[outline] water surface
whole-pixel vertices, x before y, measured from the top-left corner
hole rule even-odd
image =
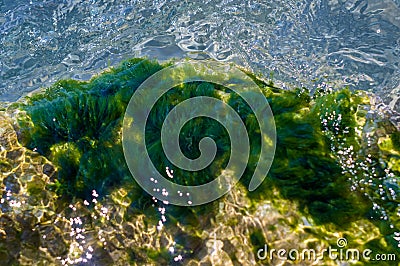
[[[92,75],[127,58],[144,55],[164,60],[172,57],[211,58],[223,61],[233,61],[267,77],[273,76],[275,81],[283,87],[305,86],[313,90],[319,87],[330,87],[337,88],[345,86],[374,92],[383,98],[384,102],[396,110],[400,110],[398,99],[400,95],[400,0],[373,1],[367,0],[296,1],[290,0],[278,1],[140,1],[21,1],[1,0],[0,8],[0,100],[15,100],[30,91],[47,86],[61,78],[89,79]]]

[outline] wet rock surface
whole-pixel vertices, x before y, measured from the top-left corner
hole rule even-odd
[[[2,263],[21,265],[154,265],[172,265],[176,264],[195,265],[313,265],[316,261],[280,260],[275,257],[261,260],[257,256],[257,250],[267,247],[277,249],[303,249],[312,248],[319,252],[330,246],[335,247],[338,238],[347,237],[352,248],[362,248],[373,239],[380,239],[381,235],[377,227],[365,219],[353,223],[345,229],[329,225],[316,225],[310,216],[301,213],[296,203],[281,198],[277,191],[273,192],[273,197],[255,202],[249,199],[243,186],[238,186],[219,202],[215,215],[207,215],[196,217],[197,221],[203,221],[201,227],[196,221],[183,224],[171,222],[173,207],[155,202],[149,208],[154,209],[153,218],[139,213],[133,208],[128,194],[129,184],[124,187],[116,188],[112,194],[100,200],[94,190],[91,200],[74,200],[71,204],[61,200],[48,187],[52,184],[49,175],[54,177],[56,168],[47,159],[19,145],[10,118],[1,113],[1,167],[2,195],[0,218],[0,243],[1,249],[0,256]],[[323,265],[338,265],[337,261],[325,257]],[[10,154],[17,154],[18,150],[18,156],[6,156]]]
[[[119,124],[122,111],[103,99],[102,106],[96,105],[103,94],[113,95],[116,104],[128,99],[130,86],[136,86],[147,75],[159,69],[160,65],[140,59],[133,59],[118,69],[99,76],[91,85],[94,98],[85,94],[86,84],[73,81],[60,82],[53,89],[62,91],[71,104],[69,112],[58,105],[52,114],[47,108],[61,101],[53,95],[39,95],[27,109],[36,120],[12,108],[0,112],[0,261],[12,265],[259,265],[341,265],[340,260],[326,256],[319,260],[281,259],[276,253],[271,257],[267,250],[314,249],[317,255],[329,247],[338,248],[338,239],[345,239],[347,247],[361,251],[368,248],[377,253],[393,253],[399,256],[400,232],[399,174],[400,170],[400,138],[391,114],[371,96],[353,94],[347,90],[311,98],[307,92],[296,91],[290,92],[267,89],[278,125],[279,141],[275,165],[259,190],[250,194],[242,182],[221,199],[203,206],[188,208],[172,206],[145,195],[124,171],[120,171],[122,159]],[[87,123],[83,123],[73,111],[86,111],[88,106],[104,111],[113,126],[111,131],[90,112],[85,113]],[[102,130],[102,134],[113,141],[100,142],[96,131],[87,126],[89,122]],[[148,72],[139,77],[133,75],[131,69],[138,71],[140,65]],[[50,161],[34,150],[46,150],[55,161]],[[116,163],[107,166],[102,162],[112,156]],[[37,138],[30,142],[32,151],[19,143]],[[98,192],[93,186],[104,188],[107,193]],[[103,185],[105,178],[109,180],[110,187]],[[59,165],[65,166],[60,176]],[[103,85],[113,83],[113,85],[104,89]],[[238,100],[235,107],[243,107]],[[78,175],[83,168],[84,175]]]

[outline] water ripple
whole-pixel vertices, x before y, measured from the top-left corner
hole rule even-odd
[[[198,59],[211,58],[222,61],[233,61],[267,77],[273,73],[274,79],[281,86],[288,88],[295,86],[305,86],[309,88],[348,86],[377,93],[392,108],[399,110],[400,84],[400,21],[398,17],[400,10],[400,0],[373,1],[369,0],[346,1],[336,0],[305,0],[301,1],[287,0],[281,2],[224,0],[214,1],[192,1],[188,2],[153,0],[96,1],[68,0],[62,2],[54,0],[32,1],[28,4],[21,0],[12,1],[4,0],[0,4],[0,100],[14,100],[28,92],[50,84],[61,78],[88,79],[94,74],[131,56],[143,56],[156,57],[162,60],[187,57]]]

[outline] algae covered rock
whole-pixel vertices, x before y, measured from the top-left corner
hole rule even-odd
[[[26,103],[20,107],[27,113],[20,117],[20,127],[23,143],[31,149],[36,150],[56,163],[59,168],[58,175],[59,189],[61,194],[88,196],[93,188],[103,194],[104,189],[118,183],[123,179],[130,178],[122,152],[121,137],[121,123],[126,105],[135,89],[149,76],[161,68],[157,63],[141,59],[134,59],[126,62],[119,67],[94,78],[90,82],[60,81],[44,91],[28,98]]]
[[[20,193],[24,186],[27,194],[38,195],[31,199],[32,205],[46,202],[50,204],[56,196],[64,196],[58,207],[62,216],[72,218],[69,231],[94,230],[84,235],[91,244],[67,238],[53,250],[48,242],[46,247],[51,254],[58,254],[63,262],[87,259],[79,251],[80,245],[106,264],[135,260],[149,264],[161,259],[164,263],[210,263],[216,265],[223,263],[240,264],[266,263],[255,255],[267,242],[281,248],[294,248],[296,242],[308,240],[302,247],[314,247],[319,251],[335,242],[338,235],[344,236],[357,248],[373,247],[374,252],[391,252],[400,256],[398,251],[399,237],[400,133],[387,117],[383,117],[371,102],[368,94],[344,89],[336,91],[321,91],[312,95],[305,89],[286,91],[247,73],[255,81],[268,101],[274,115],[277,137],[275,157],[267,178],[255,192],[248,192],[242,188],[248,185],[260,153],[261,132],[251,108],[240,96],[218,84],[206,82],[191,82],[173,88],[159,99],[150,114],[146,127],[146,145],[150,156],[158,171],[168,177],[165,169],[172,166],[164,153],[160,138],[162,125],[168,113],[181,102],[196,96],[209,96],[228,103],[239,115],[246,126],[250,141],[250,156],[248,166],[238,186],[224,198],[200,207],[184,208],[164,205],[143,192],[132,178],[125,161],[121,143],[122,121],[129,100],[141,83],[153,74],[169,65],[146,59],[131,59],[87,81],[64,80],[13,105],[9,110],[18,110],[16,128],[23,147],[18,147],[16,138],[7,139],[7,127],[1,127],[0,167],[4,173],[14,168],[13,162],[20,160],[28,149],[35,150],[38,158],[42,158],[41,169],[43,176],[51,175],[51,185],[38,175],[29,178],[21,172],[3,177],[11,193]],[[192,159],[199,157],[199,141],[206,136],[213,138],[218,146],[215,161],[204,170],[190,173],[175,168],[173,182],[188,185],[197,185],[209,182],[223,170],[230,156],[230,142],[226,130],[214,120],[201,117],[188,122],[181,130],[179,140],[183,154]],[[58,236],[57,229],[47,229],[49,235]],[[74,222],[81,216],[87,227]],[[10,235],[16,235],[18,229],[10,229]],[[95,244],[94,238],[105,239]],[[290,242],[279,241],[277,235]],[[23,169],[32,167],[23,163]],[[268,263],[278,263],[272,258]],[[69,208],[69,201],[75,202]]]

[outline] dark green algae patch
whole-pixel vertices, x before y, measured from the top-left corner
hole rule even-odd
[[[333,92],[320,91],[311,96],[307,89],[283,90],[248,73],[261,89],[273,111],[277,133],[277,139],[275,157],[267,178],[255,192],[246,192],[254,209],[259,201],[275,197],[274,190],[283,198],[297,203],[301,212],[311,216],[315,224],[328,224],[340,232],[359,219],[370,219],[380,230],[384,241],[371,240],[366,246],[373,247],[375,251],[393,252],[400,256],[394,233],[400,230],[399,208],[400,160],[400,132],[392,125],[384,125],[386,136],[363,131],[363,127],[369,122],[368,113],[369,100],[366,94],[345,89]],[[66,199],[90,197],[93,189],[106,196],[114,188],[128,184],[131,189],[129,193],[133,207],[150,214],[151,197],[142,191],[132,178],[124,159],[121,140],[122,123],[125,109],[132,95],[144,80],[172,63],[161,64],[148,59],[134,58],[126,61],[116,68],[111,68],[87,82],[71,80],[62,80],[43,91],[36,93],[9,108],[24,111],[18,115],[19,139],[22,144],[48,158],[57,168],[54,184],[49,188]],[[237,95],[219,85],[202,82],[194,82],[172,89],[160,99],[151,113],[146,126],[146,144],[151,158],[160,173],[165,173],[165,167],[171,166],[162,151],[160,136],[162,123],[170,110],[179,103],[188,98],[203,95],[223,99],[235,109],[245,123],[249,135],[251,150],[248,167],[240,182],[247,186],[259,157],[261,134],[254,115],[247,104]],[[183,153],[189,158],[199,157],[198,141],[208,135],[216,141],[218,149],[215,160],[207,169],[190,174],[174,168],[174,182],[187,185],[197,185],[213,180],[226,165],[230,154],[229,138],[224,128],[211,119],[197,118],[185,125],[180,134],[180,142]],[[205,206],[186,208],[169,206],[171,223],[182,223],[200,230],[198,221],[201,216],[211,216],[216,212],[217,204],[211,203]],[[368,139],[373,135],[379,144],[375,147],[368,146]],[[264,242],[255,232],[251,238],[260,245]],[[155,257],[163,255],[156,252]],[[224,98],[220,95],[230,95]]]

